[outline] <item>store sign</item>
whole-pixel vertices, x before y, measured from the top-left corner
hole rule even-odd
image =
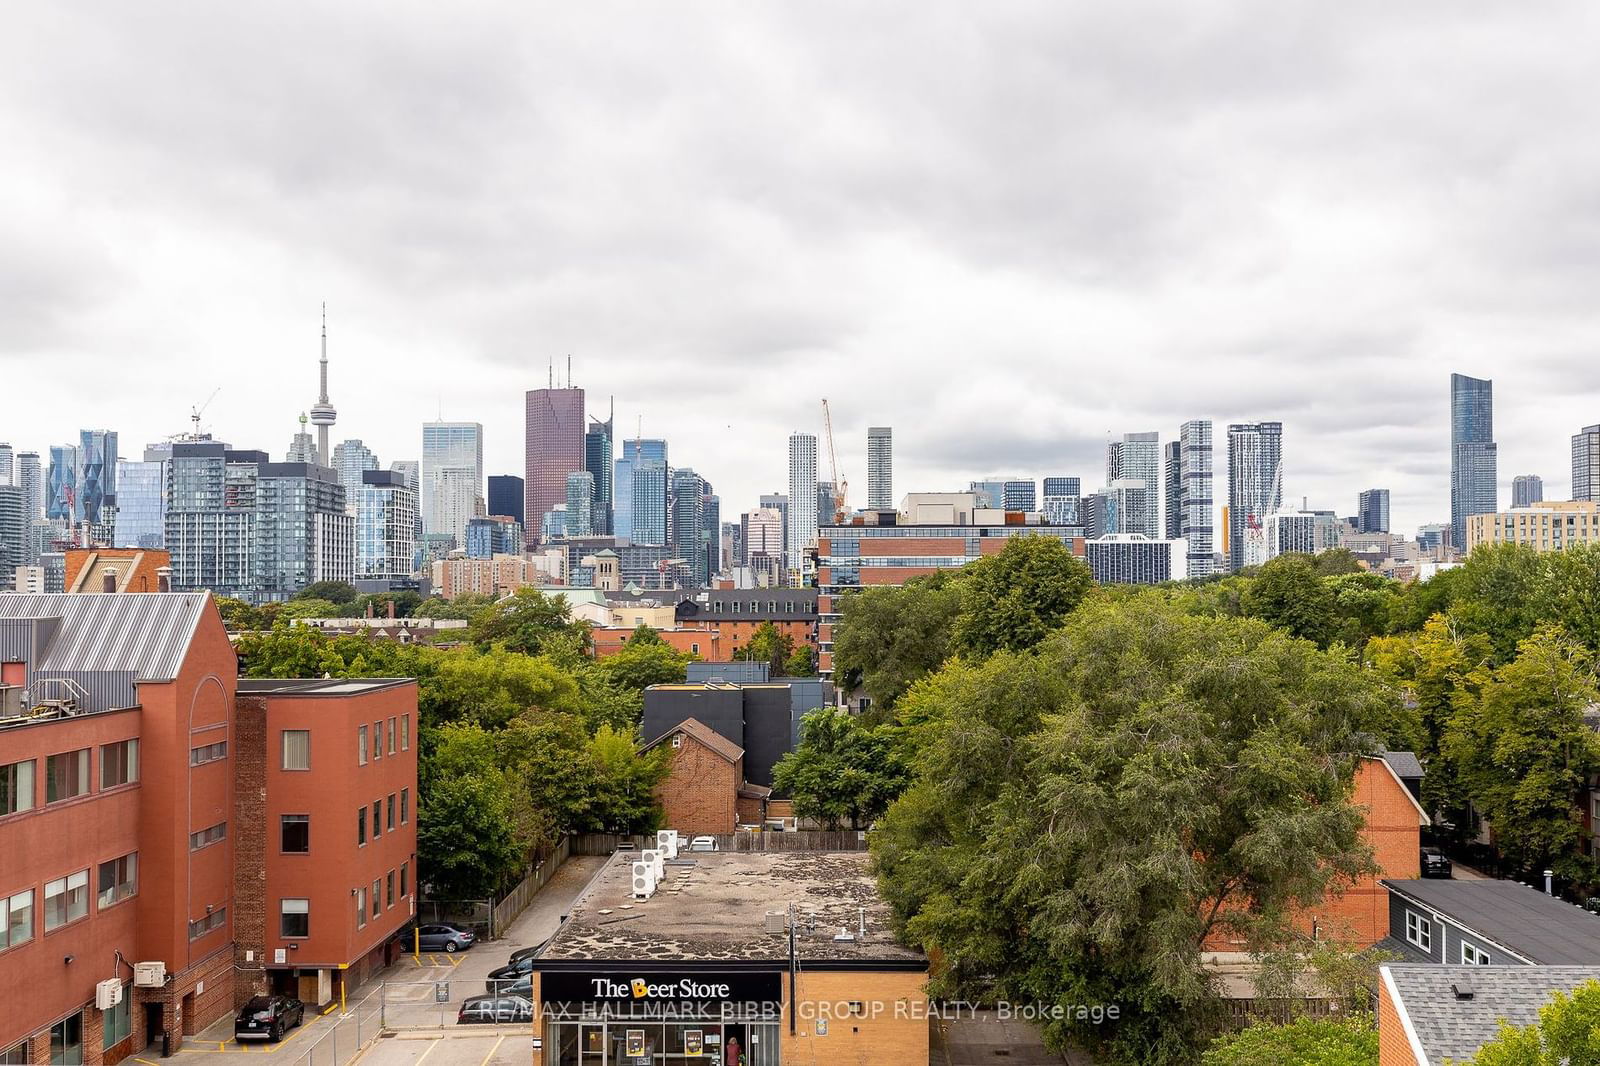
[[[603,972],[541,972],[540,993],[546,1011],[560,1017],[659,1018],[663,1019],[776,1018],[781,1013],[782,975],[777,972],[644,972],[618,970]]]

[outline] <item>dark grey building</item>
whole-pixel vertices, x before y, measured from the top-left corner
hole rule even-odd
[[[1514,881],[1481,879],[1382,880],[1389,895],[1389,935],[1376,945],[1409,961],[1454,965],[1509,966],[1600,965],[1600,916],[1529,886]]]
[[[1469,515],[1492,513],[1497,510],[1497,449],[1493,432],[1493,394],[1492,381],[1452,373],[1450,381],[1451,416],[1451,543],[1458,550],[1464,550],[1466,519]]]
[[[811,710],[833,704],[832,685],[814,678],[789,681],[743,684],[716,682],[653,686],[645,690],[640,740],[647,745],[687,719],[693,717],[745,750],[745,780],[752,784],[771,787],[773,765],[797,743],[800,719]]]
[[[1517,508],[1527,507],[1533,503],[1544,501],[1542,477],[1531,475],[1517,475],[1513,480],[1512,489],[1512,507]],[[1596,447],[1600,450],[1600,427],[1593,427],[1596,431]],[[1574,485],[1576,489],[1577,483],[1575,475]]]
[[[525,506],[525,483],[523,478],[513,475],[490,475],[487,480],[488,487],[487,510],[490,515],[501,515],[515,518],[520,525],[526,528],[524,512]]]
[[[1359,493],[1356,520],[1356,531],[1362,533],[1390,533],[1390,491],[1386,489],[1369,489]]]
[[[31,562],[31,523],[25,513],[25,493],[20,486],[0,483],[0,590],[14,589],[15,568]]]
[[[1600,500],[1600,425],[1585,427],[1572,438],[1572,500]]]
[[[590,424],[585,435],[585,469],[593,475],[592,524],[596,533],[611,535],[614,531],[614,509],[613,416],[603,422],[591,416]]]

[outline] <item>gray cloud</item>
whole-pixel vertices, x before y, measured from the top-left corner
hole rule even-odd
[[[1446,381],[1452,369],[1496,378],[1502,474],[1541,472],[1552,496],[1565,492],[1567,435],[1600,419],[1593,298],[1600,262],[1590,53],[1600,12],[1573,1],[1529,13],[1441,4],[1132,3],[1072,9],[1050,4],[560,5],[198,5],[170,0],[107,10],[43,4],[12,13],[0,45],[0,378],[30,398],[0,414],[0,438],[39,448],[91,423],[121,429],[125,451],[184,427],[188,405],[224,386],[208,417],[220,437],[281,452],[314,388],[317,303],[330,301],[338,434],[363,437],[387,460],[417,454],[421,421],[439,412],[486,423],[491,469],[520,465],[521,394],[570,353],[594,411],[615,395],[620,426],[670,437],[674,459],[710,477],[732,515],[784,480],[787,432],[820,430],[819,397],[831,398],[845,474],[863,486],[865,426],[896,426],[900,490],[952,488],[993,472],[1100,476],[1106,433],[1175,428],[1187,418],[1284,420],[1289,492],[1349,512],[1357,489],[1387,483],[1404,527],[1448,514]]]

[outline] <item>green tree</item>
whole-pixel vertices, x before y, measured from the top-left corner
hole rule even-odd
[[[757,626],[746,645],[734,652],[734,658],[743,661],[763,662],[768,663],[771,677],[781,676],[784,665],[793,652],[793,641],[769,621],[764,621]]]
[[[286,619],[343,617],[348,606],[326,599],[298,597],[280,605],[279,617]]]
[[[679,652],[656,636],[654,641],[630,639],[616,652],[596,662],[595,669],[619,687],[640,690],[652,685],[681,683],[685,680],[688,663],[699,658],[691,653]]]
[[[295,600],[326,600],[336,604],[346,605],[354,603],[358,596],[358,591],[351,583],[340,581],[320,581],[309,585],[296,594]]]
[[[641,622],[636,627],[626,642],[631,645],[662,644],[663,642],[658,630],[648,624]]]
[[[1472,1061],[1472,1066],[1591,1066],[1600,1061],[1600,1044],[1595,1036],[1600,1030],[1600,982],[1591,980],[1579,985],[1570,995],[1558,991],[1540,1011],[1539,1023],[1518,1027],[1502,1023],[1499,1035],[1481,1047]]]
[[[817,819],[832,831],[846,824],[860,830],[883,813],[905,785],[905,770],[886,733],[866,728],[846,710],[833,708],[815,710],[802,717],[800,743],[795,751],[785,754],[773,769],[773,791],[792,798],[797,816]]]
[[[1592,652],[1600,652],[1600,543],[1591,542],[1572,546],[1549,554],[1537,612],[1540,620],[1557,624]]]
[[[999,650],[1022,650],[1035,646],[1064,621],[1095,585],[1089,566],[1075,557],[1058,538],[1032,535],[1010,538],[1000,553],[973,562],[961,570],[962,610],[955,627],[955,641],[964,651],[981,657]]]
[[[389,604],[394,603],[396,618],[410,617],[423,601],[419,593],[410,589],[403,589],[388,592],[370,594],[359,597],[349,609],[350,616],[364,617],[370,607],[374,617],[387,617]]]
[[[586,624],[573,621],[566,600],[559,595],[548,596],[536,588],[524,587],[503,600],[480,609],[472,618],[470,633],[472,639],[482,645],[499,644],[509,651],[533,655],[552,652],[552,646],[569,649],[575,636],[584,652],[592,650]]]
[[[1480,633],[1488,638],[1495,664],[1508,662],[1515,657],[1519,643],[1530,635],[1540,620],[1539,614],[1548,573],[1547,556],[1527,545],[1507,543],[1478,546],[1460,569],[1461,577],[1449,614],[1463,633]]]
[[[467,593],[450,600],[436,596],[425,599],[412,610],[412,617],[470,621],[480,610],[493,602],[492,597]]]
[[[1399,597],[1399,583],[1372,572],[1360,571],[1322,579],[1332,598],[1329,633],[1329,642],[1337,641],[1356,649],[1364,648],[1370,639],[1390,632],[1392,615]]]
[[[1370,1017],[1323,1020],[1302,1017],[1286,1025],[1258,1023],[1246,1029],[1217,1038],[1200,1058],[1202,1066],[1362,1066],[1378,1066],[1378,1032]]]
[[[961,594],[952,571],[940,571],[925,577],[914,578],[900,588],[872,587],[849,593],[839,600],[840,618],[834,630],[834,670],[848,688],[860,684],[874,702],[888,709],[913,683],[937,670],[951,652],[955,625],[961,610]]]
[[[1490,822],[1496,847],[1510,864],[1524,874],[1552,867],[1566,875],[1593,880],[1593,867],[1579,854],[1584,828],[1575,815],[1592,774],[1600,771],[1600,740],[1584,718],[1585,710],[1599,701],[1593,656],[1556,627],[1542,627],[1521,643],[1516,659],[1498,669],[1476,697],[1458,701],[1442,747],[1459,769],[1461,784],[1477,810]]]
[[[670,764],[671,748],[658,746],[642,754],[638,751],[636,734],[630,730],[625,733],[604,725],[588,740],[586,756],[594,772],[595,785],[584,828],[606,833],[628,834],[654,831],[659,824],[661,811],[654,797],[654,790],[667,774]]]
[[[1329,641],[1335,596],[1319,575],[1312,557],[1301,553],[1289,553],[1274,557],[1262,566],[1243,596],[1242,606],[1245,614],[1261,620],[1294,636],[1325,646]]]
[[[954,700],[941,699],[938,677],[922,689],[913,755],[915,781],[880,822],[873,848],[886,892],[907,937],[942,961],[932,985],[935,995],[1000,996],[1013,1002],[1121,1004],[1124,1014],[1112,1025],[1068,1016],[1045,1030],[1052,1043],[1078,1042],[1127,1063],[1192,1063],[1219,1020],[1219,1002],[1200,954],[1211,936],[1224,933],[1263,948],[1291,938],[1292,916],[1373,869],[1351,790],[1359,754],[1393,714],[1394,691],[1347,656],[1324,652],[1255,621],[1192,617],[1150,599],[1087,604],[1033,654],[1000,665],[1009,686],[1024,685],[1021,701],[970,683],[987,668],[955,664]]]
[[[799,678],[816,676],[816,657],[815,650],[810,644],[804,644],[795,648],[793,652],[784,662],[782,672],[784,676]]]
[[[1318,575],[1324,577],[1359,574],[1365,571],[1353,552],[1347,548],[1340,547],[1325,550],[1316,554],[1313,558],[1314,567]]]
[[[527,847],[515,837],[513,813],[517,802],[513,779],[500,767],[497,739],[480,726],[451,724],[440,729],[433,735],[432,752],[419,766],[418,838],[419,880],[425,881],[434,899],[481,899],[494,895],[517,878]]]

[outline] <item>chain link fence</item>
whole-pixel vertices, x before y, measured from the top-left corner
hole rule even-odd
[[[383,1001],[381,988],[370,993],[359,1002],[348,1006],[332,1027],[323,1032],[309,1048],[295,1061],[294,1066],[345,1066],[383,1032]]]
[[[485,994],[484,980],[454,979],[447,975],[437,980],[401,981],[385,981],[376,993],[382,1004],[382,1016],[385,1027],[391,1031],[422,1029],[432,1029],[455,1025],[462,1001],[470,997]]]

